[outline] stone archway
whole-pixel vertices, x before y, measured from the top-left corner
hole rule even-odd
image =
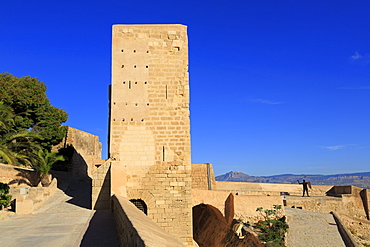
[[[150,215],[150,210],[154,208],[155,206],[155,199],[152,193],[142,190],[129,190],[127,194],[128,198],[131,202],[136,201],[138,205],[142,202],[143,203],[145,204],[146,210],[145,212],[143,211],[146,215]],[[135,204],[134,202],[135,206],[139,207]]]
[[[143,200],[139,199],[131,199],[130,202],[131,202],[139,209],[144,212],[144,214],[148,215],[147,214],[148,209],[146,204]]]

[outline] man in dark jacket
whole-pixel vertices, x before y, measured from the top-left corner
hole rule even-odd
[[[309,197],[308,190],[309,185],[310,185],[308,181],[307,183],[304,179],[302,183],[297,180],[299,184],[302,184],[303,186],[303,196],[301,197],[304,197],[306,191],[307,195],[307,197]]]

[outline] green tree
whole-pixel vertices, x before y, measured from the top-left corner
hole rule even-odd
[[[59,109],[51,105],[46,95],[46,85],[36,78],[32,78],[28,76],[24,77],[18,78],[8,73],[0,74],[0,100],[3,104],[12,108],[15,115],[13,129],[14,131],[29,130],[40,135],[43,139],[39,143],[44,149],[51,150],[52,145],[58,144],[65,137],[67,130],[67,126],[60,126],[68,119],[68,115],[63,109]]]
[[[15,123],[14,118],[15,116],[12,110],[12,108],[1,103],[0,104],[0,135],[7,132],[12,129],[12,127],[14,124]]]
[[[36,158],[35,151],[40,149],[40,146],[33,140],[39,140],[40,136],[36,133],[31,132],[27,130],[14,131],[14,122],[15,116],[11,108],[0,103],[0,162],[16,165],[21,164],[30,166],[33,160]]]
[[[9,195],[9,188],[8,184],[2,183],[0,181],[0,205],[1,207],[5,207],[9,206],[12,197],[13,196]]]
[[[32,166],[32,162],[36,159],[35,153],[41,148],[38,143],[34,142],[34,140],[38,140],[38,135],[24,130],[25,131],[13,132],[7,133],[0,136],[0,161],[6,163],[14,165],[19,165]]]

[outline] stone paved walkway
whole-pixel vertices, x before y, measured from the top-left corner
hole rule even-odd
[[[15,215],[6,220],[0,221],[0,246],[15,247],[31,246],[48,247],[100,246],[118,246],[118,243],[112,214],[109,210],[101,211],[96,211],[88,209],[90,200],[89,184],[85,180],[76,178],[72,179],[71,178],[58,185],[59,188],[50,199],[43,204],[39,209],[32,214],[28,215]]]
[[[286,242],[288,247],[344,247],[346,246],[341,237],[336,224],[335,220],[331,214],[314,212],[298,209],[289,208],[285,208],[289,226]]]

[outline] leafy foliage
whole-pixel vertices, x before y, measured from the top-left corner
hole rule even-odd
[[[0,135],[9,131],[15,123],[14,121],[15,115],[13,112],[12,108],[3,104],[0,101]]]
[[[5,207],[9,206],[12,197],[13,196],[9,195],[9,188],[8,184],[0,182],[0,206],[4,206]]]
[[[53,164],[59,161],[63,161],[65,160],[64,157],[57,152],[52,152],[41,150],[39,150],[37,154],[38,158],[36,162],[33,163],[32,166],[35,170],[39,171],[42,176],[47,176],[49,173],[50,169],[51,169]]]
[[[40,149],[40,146],[36,143],[32,141],[38,138],[37,134],[26,131],[21,131],[19,132],[12,132],[2,135],[0,139],[0,161],[10,164],[16,165],[20,165],[31,166],[32,162],[36,159],[35,151]]]
[[[44,139],[38,143],[45,149],[50,150],[52,146],[58,144],[66,134],[68,128],[60,124],[68,120],[68,114],[62,109],[59,109],[51,105],[46,95],[46,87],[44,83],[39,81],[37,78],[25,77],[18,78],[8,73],[0,74],[0,102],[5,105],[13,109],[14,116],[14,123],[12,126],[12,131],[30,130],[35,133],[37,133]]]
[[[30,166],[35,157],[35,150],[39,150],[40,146],[33,140],[41,140],[40,136],[36,133],[25,130],[14,131],[14,127],[15,123],[14,122],[15,115],[10,107],[4,105],[0,103],[0,162],[16,165],[21,164]]]
[[[289,227],[285,221],[285,217],[281,217],[282,215],[282,205],[274,205],[274,209],[265,209],[264,211],[262,207],[260,207],[255,210],[259,212],[265,219],[260,221],[255,225],[255,228],[259,229],[261,232],[259,239],[266,242],[266,246],[273,247],[277,247],[284,246],[284,237],[285,233]]]

